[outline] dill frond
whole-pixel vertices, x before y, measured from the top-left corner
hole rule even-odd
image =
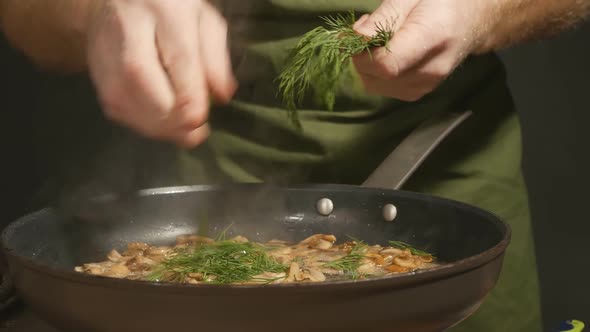
[[[227,233],[233,226],[233,222],[231,223],[219,233],[216,239],[217,242],[224,241],[227,239]]]
[[[403,250],[407,250],[406,249],[410,251],[412,255],[421,256],[433,256],[432,254],[419,250],[415,248],[404,242],[398,241],[389,241],[390,246],[396,248]]]
[[[351,57],[378,47],[386,47],[393,34],[393,24],[384,25],[383,23],[376,24],[377,33],[372,37],[366,37],[355,32],[353,26],[356,20],[354,11],[350,11],[349,16],[342,15],[321,17],[326,26],[320,26],[304,34],[290,53],[286,61],[285,67],[278,77],[278,92],[289,112],[290,120],[300,129],[301,124],[297,115],[297,105],[302,103],[307,90],[311,89],[316,101],[332,112],[334,108],[337,84],[348,65]]]
[[[250,242],[238,243],[231,241],[222,241],[197,246],[192,252],[185,252],[169,258],[161,263],[151,274],[146,277],[147,281],[162,282],[182,282],[191,273],[200,273],[205,281],[212,276],[210,283],[225,284],[244,282],[255,280],[254,276],[267,272],[285,272],[287,268],[269,256],[261,246]]]
[[[359,279],[359,274],[357,270],[361,266],[361,261],[364,257],[367,245],[361,241],[355,241],[355,242],[349,253],[345,256],[339,259],[323,264],[323,267],[327,268],[331,268],[342,271],[353,279]]]

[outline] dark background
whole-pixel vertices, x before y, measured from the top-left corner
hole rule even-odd
[[[580,319],[590,326],[590,220],[589,216],[590,196],[586,194],[590,183],[590,163],[588,144],[590,140],[590,131],[587,127],[590,121],[590,23],[579,29],[549,40],[522,45],[501,52],[508,68],[509,79],[522,120],[524,141],[524,168],[530,194],[542,289],[543,308],[546,331],[554,331],[559,322],[568,319]],[[44,165],[33,165],[29,146],[11,144],[16,141],[26,141],[28,121],[25,110],[30,109],[32,101],[27,92],[32,88],[34,74],[22,69],[28,66],[14,66],[22,59],[2,46],[1,58],[0,89],[3,108],[0,114],[0,171],[2,175],[0,198],[10,197],[9,204],[2,203],[0,227],[12,219],[25,207],[16,205],[19,196],[25,196]],[[24,178],[13,174],[28,174]]]
[[[524,170],[529,190],[542,290],[543,310],[546,331],[554,331],[559,322],[568,319],[579,319],[590,325],[590,219],[590,196],[587,192],[590,188],[590,127],[590,27],[590,23],[578,29],[549,40],[521,45],[502,52],[503,58],[508,70],[510,83],[522,121],[524,145]]]

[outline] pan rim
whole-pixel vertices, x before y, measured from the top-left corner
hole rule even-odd
[[[249,285],[185,284],[162,283],[112,278],[89,275],[70,270],[56,268],[46,264],[37,263],[32,259],[17,253],[15,248],[8,247],[9,235],[30,217],[34,215],[46,213],[56,209],[49,207],[28,214],[19,218],[7,226],[0,235],[0,242],[4,253],[12,259],[16,260],[25,267],[44,274],[68,281],[102,287],[127,289],[140,287],[154,291],[176,292],[189,295],[193,294],[205,295],[210,292],[214,295],[225,291],[233,293],[254,291],[277,292],[310,290],[315,291],[365,287],[369,288],[390,287],[403,287],[442,279],[465,273],[479,268],[493,261],[503,255],[511,240],[512,231],[510,225],[506,223],[496,214],[473,205],[442,197],[422,193],[384,188],[370,188],[344,184],[306,184],[283,186],[255,183],[241,183],[228,185],[201,185],[175,186],[143,189],[136,191],[135,196],[146,196],[221,190],[239,187],[245,188],[266,186],[280,190],[332,190],[336,189],[341,192],[350,191],[381,191],[385,193],[394,193],[402,197],[421,199],[426,199],[467,209],[476,214],[482,215],[495,224],[503,234],[502,239],[494,246],[478,254],[433,268],[372,279],[356,280],[345,280],[315,283],[289,283],[285,284]],[[106,194],[94,198],[98,200],[118,199],[118,195]]]

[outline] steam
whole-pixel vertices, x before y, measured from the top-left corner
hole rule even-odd
[[[220,147],[208,146],[200,147],[193,151],[179,151],[174,145],[148,140],[124,128],[115,128],[114,133],[97,149],[91,148],[82,164],[75,165],[58,179],[60,190],[54,201],[65,209],[78,210],[83,206],[83,202],[91,198],[108,195],[121,196],[132,195],[141,189],[204,184],[224,184],[243,181],[264,183],[257,194],[249,198],[242,206],[245,215],[256,212],[258,205],[269,207],[269,200],[278,209],[285,209],[285,197],[277,197],[273,188],[307,181],[310,171],[299,165],[260,160],[249,156],[241,157],[237,149],[232,151],[232,155],[221,156],[251,176],[235,178],[224,176],[218,167],[215,150]],[[279,102],[275,95],[275,84],[267,79],[268,71],[275,71],[271,59],[258,57],[248,49],[250,41],[254,40],[262,27],[250,14],[273,5],[267,0],[246,1],[228,0],[213,0],[214,4],[227,19],[229,28],[229,42],[234,70],[241,84],[235,100],[271,107],[280,107]],[[212,109],[211,120],[214,130],[216,122],[233,134],[246,140],[252,137],[249,132],[255,133],[255,144],[271,144],[275,149],[285,151],[293,142],[294,136],[288,137],[289,142],[277,142],[277,137],[283,137],[289,131],[257,118],[254,113],[247,114],[231,106]],[[191,165],[186,168],[180,163],[190,162],[193,153],[201,159],[195,162],[204,165],[191,170]],[[320,156],[323,152],[318,146],[312,146]],[[285,124],[289,120],[285,114]]]

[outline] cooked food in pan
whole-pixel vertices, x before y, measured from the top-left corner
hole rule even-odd
[[[337,245],[336,236],[327,234],[316,234],[298,243],[288,243],[284,241],[274,240],[264,243],[251,242],[241,235],[230,239],[220,238],[216,240],[196,235],[178,236],[175,246],[151,246],[145,243],[130,243],[123,253],[113,249],[107,256],[107,261],[84,264],[75,268],[78,272],[107,277],[158,282],[196,284],[208,283],[223,284],[262,284],[320,282],[334,280],[361,279],[382,277],[394,274],[405,273],[436,266],[435,257],[430,254],[413,248],[402,242],[390,241],[388,246],[370,245],[354,239]]]

